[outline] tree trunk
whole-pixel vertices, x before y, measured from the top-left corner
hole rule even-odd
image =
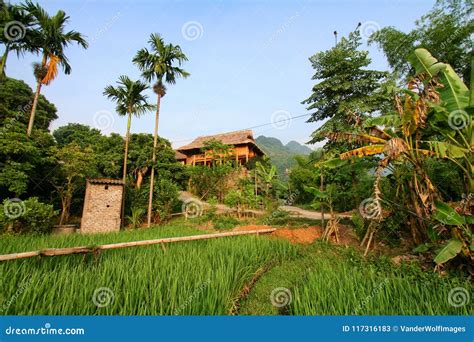
[[[353,160],[351,163],[351,169],[352,187],[354,189],[358,189],[358,182],[356,173],[355,168],[355,163]],[[360,199],[356,191],[354,191],[354,207],[357,209],[360,203]]]
[[[35,116],[37,105],[39,97],[41,90],[42,85],[41,81],[38,81],[37,86],[36,92],[34,98],[30,115],[30,117],[27,132],[27,137],[30,137],[32,132]]]
[[[423,242],[426,235],[426,224],[424,220],[424,216],[423,211],[419,204],[417,194],[413,184],[413,180],[408,180],[408,184],[410,192],[410,197],[412,205],[413,210],[416,215],[416,220],[412,221],[411,228],[411,233],[413,241],[417,246]]]
[[[322,224],[322,228],[324,232],[325,229],[325,215],[324,206],[322,202],[321,201],[321,206],[320,211],[321,209]],[[321,168],[320,175],[320,191],[323,192],[324,192],[324,178],[323,171]]]
[[[125,140],[124,162],[123,167],[123,176],[122,180],[123,182],[123,186],[122,207],[122,211],[121,215],[122,219],[122,226],[124,225],[124,221],[125,199],[125,195],[126,181],[127,169],[128,153],[129,141],[130,137],[131,119],[131,112],[129,111],[128,115],[127,128]]]
[[[5,50],[0,62],[0,80],[2,80],[7,77],[6,76],[5,70],[6,68],[6,63],[9,51],[9,48],[8,43],[5,47]]]
[[[42,80],[38,80],[37,83],[37,89],[34,98],[31,110],[29,122],[27,132],[27,137],[30,137],[32,132],[35,116],[37,106],[42,85]],[[45,66],[46,64],[46,55],[44,55],[42,60],[42,64],[40,65]]]
[[[72,197],[68,196],[66,196],[66,197],[62,199],[62,208],[59,225],[65,224],[68,222],[69,218],[69,217],[71,202]]]
[[[131,113],[128,113],[127,129],[126,133],[125,142],[124,161],[123,168],[123,179],[122,179],[125,184],[126,181],[127,169],[128,153],[129,141],[130,137],[131,119]]]
[[[152,211],[153,196],[154,186],[154,178],[155,170],[154,166],[156,159],[156,151],[158,139],[158,134],[159,116],[160,108],[161,96],[162,95],[158,94],[157,101],[157,105],[155,125],[154,136],[153,154],[152,159],[153,164],[152,164],[150,180],[150,186],[149,199],[148,208],[147,225],[148,229],[151,225]]]

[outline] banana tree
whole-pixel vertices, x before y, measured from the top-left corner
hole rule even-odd
[[[257,175],[258,175],[265,185],[265,192],[268,196],[268,194],[272,186],[272,182],[273,182],[277,175],[277,170],[275,166],[273,165],[266,166],[260,162],[257,161],[256,164]]]
[[[470,228],[474,223],[474,216],[462,215],[448,205],[442,202],[436,202],[436,210],[433,216],[434,219],[443,225],[451,227],[451,238],[439,252],[434,260],[438,266],[443,264],[460,254],[470,259],[471,264],[474,260],[474,243],[472,231]]]
[[[426,124],[427,108],[424,104],[429,100],[437,100],[429,88],[421,88],[421,81],[411,81],[410,90],[404,98],[396,97],[398,119],[392,118],[388,120],[384,117],[385,125],[390,121],[391,125],[382,129],[377,127],[377,120],[366,121],[367,134],[334,133],[329,136],[330,139],[338,141],[349,141],[366,145],[338,155],[340,159],[345,160],[353,158],[362,158],[366,156],[376,156],[380,157],[376,171],[376,177],[374,185],[374,202],[377,206],[376,215],[373,219],[382,220],[381,192],[380,185],[382,171],[389,166],[395,168],[402,164],[409,164],[412,171],[405,185],[409,189],[410,197],[408,201],[411,210],[415,215],[411,218],[410,227],[412,237],[415,243],[421,243],[427,232],[426,218],[429,217],[434,207],[433,203],[436,196],[436,191],[424,168],[426,157],[435,154],[426,146],[422,147],[423,130]],[[415,87],[419,93],[415,94]]]
[[[440,82],[436,90],[439,94],[439,101],[428,104],[433,109],[429,119],[429,124],[433,133],[441,136],[443,140],[433,141],[427,141],[429,147],[437,157],[449,159],[462,170],[466,178],[466,189],[468,193],[474,193],[474,158],[472,153],[474,144],[473,128],[474,110],[474,68],[471,69],[471,90],[466,86],[450,65],[438,61],[425,49],[416,49],[409,59],[417,73],[417,77],[427,82]],[[474,54],[471,58],[471,65],[474,67]]]
[[[375,199],[380,207],[380,190],[379,185],[381,170],[389,166],[410,165],[411,175],[407,182],[410,211],[415,214],[411,219],[411,233],[415,243],[421,243],[426,233],[426,224],[437,211],[435,200],[438,195],[425,170],[424,163],[427,157],[449,159],[465,173],[468,191],[473,192],[472,159],[473,139],[472,135],[473,95],[449,65],[437,61],[424,49],[418,49],[411,55],[410,60],[417,72],[416,76],[410,81],[402,96],[397,96],[395,102],[396,112],[370,119],[365,122],[366,134],[356,134],[340,133],[332,134],[328,137],[333,140],[356,141],[367,145],[341,154],[340,159],[344,160],[355,157],[363,157],[371,155],[380,157],[374,189],[376,194]]]

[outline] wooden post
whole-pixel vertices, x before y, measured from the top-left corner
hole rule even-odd
[[[257,204],[258,193],[257,180],[257,171],[258,170],[254,169],[255,186],[255,201],[256,201],[255,203]]]
[[[323,192],[324,190],[324,179],[323,170],[321,167],[320,180],[320,191]],[[325,228],[325,224],[324,211],[324,207],[325,206],[321,205],[322,223],[322,227],[324,231]]]

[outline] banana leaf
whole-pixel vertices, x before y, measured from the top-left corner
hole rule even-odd
[[[438,254],[435,258],[434,261],[439,265],[444,263],[450,260],[460,253],[462,248],[463,244],[460,240],[455,239],[451,239],[443,248]]]
[[[436,201],[435,206],[436,206],[436,210],[433,215],[434,219],[446,225],[453,225],[457,226],[464,225],[466,222],[465,218],[448,205],[440,201]]]
[[[439,76],[444,87],[439,89],[440,97],[442,104],[449,113],[456,111],[463,110],[469,105],[469,90],[460,77],[455,72],[450,65],[440,62],[430,54],[428,50],[421,48],[415,50],[409,57],[408,59],[415,69],[417,74],[422,73],[426,73],[431,78]]]

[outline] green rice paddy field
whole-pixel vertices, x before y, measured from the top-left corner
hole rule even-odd
[[[462,288],[472,294],[472,286],[467,279],[452,277],[440,277],[437,273],[423,271],[416,265],[396,266],[384,259],[365,260],[353,249],[318,243],[308,246],[293,245],[286,241],[265,236],[240,236],[170,244],[165,247],[158,245],[104,251],[99,255],[75,255],[26,259],[0,263],[0,314],[5,315],[195,315],[258,314],[335,315],[347,314],[464,315],[473,314],[472,302],[459,306],[452,306],[452,289]],[[103,235],[47,236],[2,236],[0,243],[0,254],[57,247],[79,246],[198,234],[205,233],[180,223],[163,227]]]

